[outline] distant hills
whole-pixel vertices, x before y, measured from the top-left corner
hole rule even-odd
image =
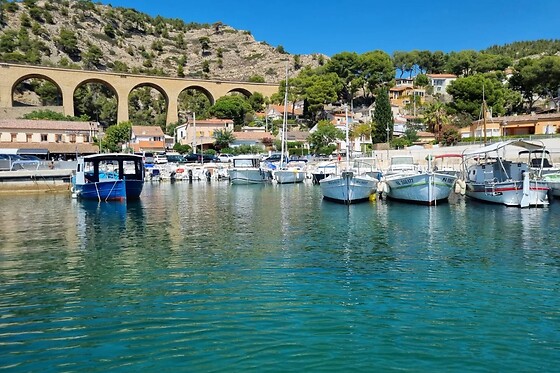
[[[318,67],[328,61],[329,57],[321,54],[305,55],[289,55],[282,46],[272,46],[263,41],[256,41],[249,31],[237,30],[220,22],[213,24],[188,23],[183,20],[149,16],[133,9],[99,4],[86,0],[43,1],[25,0],[21,2],[0,1],[0,60],[4,62],[27,63],[72,68],[171,76],[230,80],[279,82],[283,79],[286,62],[298,70],[305,66]],[[492,46],[481,52],[504,55],[516,59],[528,56],[560,53],[560,40],[538,40],[517,42],[500,46]]]

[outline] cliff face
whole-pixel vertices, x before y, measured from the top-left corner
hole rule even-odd
[[[219,22],[211,25],[207,24],[188,23],[183,20],[154,17],[126,8],[106,6],[83,1],[31,1],[2,4],[0,39],[0,60],[4,62],[30,63],[64,67],[185,77],[246,81],[259,76],[266,82],[276,83],[283,80],[286,64],[296,70],[305,66],[316,67],[325,62],[327,57],[323,55],[291,55],[284,52],[281,46],[273,47],[264,42],[256,41],[249,31],[236,30]]]

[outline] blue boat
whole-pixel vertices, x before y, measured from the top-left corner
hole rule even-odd
[[[78,198],[89,199],[95,199],[99,201],[103,201],[133,199],[139,198],[143,188],[145,171],[142,156],[131,154],[110,153],[90,155],[78,158],[77,166],[75,175],[72,179],[73,187],[73,191]]]

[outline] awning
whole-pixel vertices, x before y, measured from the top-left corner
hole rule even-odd
[[[17,152],[18,155],[47,155],[49,154],[49,150],[48,149],[30,148],[28,149],[18,149]]]

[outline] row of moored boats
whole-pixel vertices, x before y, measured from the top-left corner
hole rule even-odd
[[[142,157],[130,154],[100,154],[88,156],[79,159],[73,182],[73,193],[77,197],[102,201],[139,198],[145,180],[164,180],[169,176],[170,180],[223,179],[234,185],[263,184],[267,183],[292,184],[311,180],[320,186],[323,197],[328,200],[348,204],[366,201],[376,195],[397,200],[432,205],[446,201],[454,191],[474,199],[511,206],[525,207],[534,206],[538,207],[548,205],[550,196],[560,196],[560,169],[553,167],[549,153],[541,143],[518,140],[510,140],[466,150],[461,154],[451,154],[428,158],[428,165],[423,169],[416,164],[412,156],[402,155],[392,157],[390,167],[385,170],[378,169],[376,157],[339,161],[325,161],[312,166],[302,162],[279,163],[275,164],[264,162],[257,156],[236,156],[229,165],[196,166],[188,168],[168,165],[164,171],[160,168],[145,168]],[[445,167],[444,158],[459,158],[452,167]],[[507,155],[512,153],[510,147],[518,147],[516,160],[508,159]]]

